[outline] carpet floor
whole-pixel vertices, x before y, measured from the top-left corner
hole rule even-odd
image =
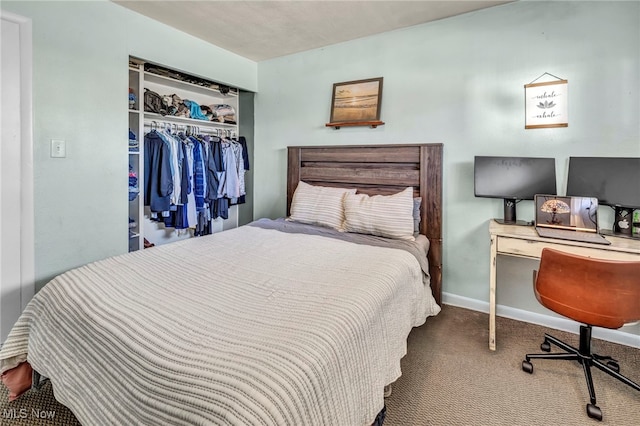
[[[445,305],[440,315],[428,319],[426,324],[413,330],[408,339],[408,353],[402,361],[402,375],[393,386],[392,396],[386,400],[387,416],[383,426],[429,425],[456,426],[513,426],[546,425],[579,426],[591,425],[640,426],[640,393],[597,369],[592,370],[597,403],[603,414],[602,422],[591,419],[585,414],[589,396],[581,365],[576,361],[533,360],[534,370],[532,375],[522,371],[521,364],[526,353],[539,353],[545,332],[578,347],[578,335],[499,317],[497,319],[497,349],[494,353],[488,349],[488,314]],[[613,356],[620,363],[620,372],[640,384],[640,349],[594,339],[591,346],[595,353]]]
[[[383,426],[532,426],[543,425],[586,426],[593,425],[640,426],[640,393],[597,370],[592,371],[598,404],[603,413],[603,422],[587,418],[585,407],[589,398],[581,366],[575,361],[533,360],[534,371],[531,375],[521,371],[521,363],[526,353],[538,353],[543,334],[547,332],[577,347],[577,335],[504,318],[497,317],[497,351],[488,351],[488,314],[446,305],[438,316],[428,319],[426,324],[413,330],[408,339],[408,353],[402,361],[402,376],[393,385],[392,395],[386,399],[387,413]],[[14,426],[79,425],[71,411],[55,401],[49,381],[39,391],[30,391],[14,402],[8,403],[6,389],[0,385],[0,424]],[[621,372],[636,382],[640,382],[640,349],[634,348],[594,339],[593,348],[597,353],[612,356],[619,361]]]

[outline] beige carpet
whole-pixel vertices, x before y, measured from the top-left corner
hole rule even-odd
[[[592,372],[598,405],[603,413],[603,422],[588,418],[585,407],[589,397],[581,365],[573,361],[532,360],[534,371],[531,376],[520,369],[525,353],[539,353],[545,331],[578,347],[578,336],[530,324],[503,318],[497,318],[497,351],[491,352],[488,348],[488,315],[445,305],[441,314],[428,320],[426,324],[413,330],[409,338],[408,353],[402,363],[402,376],[393,386],[393,393],[387,400],[387,417],[383,426],[430,425],[471,425],[488,426],[549,425],[576,426],[593,425],[640,426],[640,393],[596,369]],[[613,356],[620,362],[621,373],[640,383],[640,349],[594,340],[592,346],[596,353]]]
[[[593,372],[598,404],[604,413],[602,423],[588,418],[584,409],[589,397],[581,367],[577,362],[534,360],[534,372],[531,376],[520,369],[525,352],[537,353],[545,331],[577,344],[577,336],[503,318],[497,318],[497,352],[488,351],[488,315],[445,305],[441,314],[428,320],[424,326],[414,329],[409,338],[408,353],[402,363],[403,376],[393,385],[393,393],[387,400],[387,416],[383,426],[477,426],[561,425],[566,426],[603,425],[640,426],[640,393],[597,370]],[[48,382],[37,392],[31,391],[18,400],[8,404],[6,389],[0,387],[0,425],[62,425],[69,426],[78,424],[70,411],[56,402]],[[606,342],[594,341],[594,348],[599,353],[612,355],[620,362],[621,372],[637,382],[640,381],[640,350]],[[43,419],[36,415],[46,416],[53,413],[53,418]]]

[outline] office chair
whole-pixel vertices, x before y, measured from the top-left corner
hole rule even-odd
[[[578,349],[546,333],[540,347],[543,352],[550,352],[552,344],[565,351],[561,353],[527,354],[522,364],[523,372],[533,373],[532,359],[576,360],[582,365],[587,383],[590,399],[590,403],[586,405],[587,416],[602,421],[602,412],[596,404],[596,397],[591,372],[593,366],[639,391],[640,385],[621,374],[617,361],[608,356],[602,356],[591,352],[592,326],[617,329],[628,323],[640,320],[640,261],[615,261],[590,258],[571,254],[548,248],[543,248],[539,270],[534,272],[534,292],[537,299],[542,305],[559,314],[581,323]]]

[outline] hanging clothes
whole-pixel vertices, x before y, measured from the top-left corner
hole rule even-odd
[[[196,202],[194,190],[194,142],[187,138],[184,143],[186,156],[187,170],[187,180],[186,184],[187,188],[186,216],[189,227],[194,227],[197,222],[197,217]]]
[[[226,171],[226,178],[222,190],[222,196],[230,198],[236,198],[240,196],[239,189],[239,179],[237,171],[237,158],[232,145],[229,141],[225,140],[222,146],[224,166]]]
[[[170,200],[172,205],[176,205],[180,204],[182,187],[181,181],[182,177],[183,158],[182,141],[178,136],[169,134],[167,138],[170,148],[171,162],[171,166],[173,182],[173,191]]]
[[[204,165],[202,147],[200,142],[195,138],[190,138],[193,143],[193,182],[196,210],[198,212],[204,209],[205,186]]]
[[[206,166],[207,186],[207,201],[210,203],[218,199],[218,192],[222,175],[224,171],[222,159],[221,140],[217,137],[210,138],[210,154],[207,158]]]
[[[246,171],[250,170],[249,158],[246,139],[243,135],[238,138],[238,142],[242,147],[242,154],[244,170]]]
[[[145,149],[144,162],[145,166],[144,189],[145,206],[149,206],[153,219],[163,222],[165,226],[180,229],[192,228],[197,236],[211,233],[211,219],[229,219],[229,205],[243,202],[246,191],[244,180],[245,173],[249,166],[245,137],[236,140],[216,137],[175,134],[166,129],[155,129],[144,135]]]
[[[236,158],[236,173],[238,177],[238,196],[234,198],[237,198],[246,194],[245,185],[245,174],[243,154],[243,146],[236,141],[232,141],[232,145],[234,154]]]
[[[170,200],[173,189],[173,182],[171,170],[170,155],[170,150],[168,145],[158,132],[153,131],[145,135],[144,144],[144,205],[150,207],[151,212],[157,212],[168,211],[170,207]]]
[[[249,157],[246,138],[242,136],[238,137],[238,142],[242,147],[242,152],[243,164],[245,172],[250,170],[250,166]],[[246,201],[246,189],[245,193],[238,198],[237,204],[244,204]]]
[[[222,139],[218,137],[212,137],[210,143],[210,155],[207,164],[208,188],[208,197],[210,208],[210,214],[213,219],[221,218],[228,219],[229,215],[228,211],[229,205],[229,200],[224,195],[224,183],[226,179],[226,173],[223,156],[222,145]]]

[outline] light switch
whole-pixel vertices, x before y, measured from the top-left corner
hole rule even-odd
[[[52,138],[51,143],[51,152],[50,154],[52,158],[65,158],[66,156],[66,142],[63,140],[53,140]]]

